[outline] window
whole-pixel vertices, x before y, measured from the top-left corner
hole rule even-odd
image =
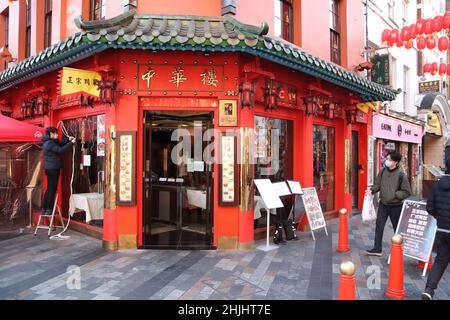
[[[51,45],[52,41],[51,36],[52,38],[52,0],[45,0],[45,11],[44,40],[44,47],[48,47]]]
[[[422,76],[425,74],[423,73],[424,57],[423,52],[419,51],[417,51],[417,74],[418,76]]]
[[[101,20],[105,19],[105,4],[106,0],[90,0],[90,20]]]
[[[5,12],[4,14],[3,12],[4,31],[4,47],[6,47],[6,49],[9,45],[9,12]],[[6,70],[8,67],[8,62],[6,61],[4,61],[4,69]]]
[[[293,42],[293,26],[292,19],[293,15],[292,0],[274,0],[275,8],[275,36],[280,37],[288,41]]]
[[[123,0],[124,11],[126,12],[137,8],[137,0]]]
[[[407,24],[408,18],[408,7],[409,1],[407,0],[402,0],[402,13],[403,25],[405,26]]]
[[[31,54],[31,14],[32,0],[28,0],[26,7],[26,21],[25,48],[25,58],[29,57]]]
[[[394,7],[395,5],[394,0],[388,0],[388,16],[390,20],[394,21],[395,17],[394,11],[395,13]]]
[[[396,72],[396,65],[397,63],[396,58],[395,58],[391,56],[390,59],[390,85],[394,88],[396,88],[397,83]]]
[[[405,110],[408,110],[409,108],[409,68],[406,66],[404,66],[403,69],[403,102]]]
[[[331,211],[334,210],[334,199],[335,155],[335,132],[334,128],[325,126],[315,125],[313,128],[313,164],[314,186],[316,188],[320,204],[323,212]]]
[[[338,0],[330,0],[330,57],[331,61],[339,65],[341,61],[341,54],[340,33],[340,16],[339,12],[340,8]]]

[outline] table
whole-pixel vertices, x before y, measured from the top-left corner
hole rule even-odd
[[[104,194],[94,193],[83,193],[79,194],[72,194],[69,201],[69,213],[72,217],[77,208],[86,212],[86,222],[90,222],[92,220],[103,220],[104,204]]]

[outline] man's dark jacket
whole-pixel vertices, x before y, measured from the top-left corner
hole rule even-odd
[[[48,135],[44,135],[41,139],[43,143],[44,161],[44,165],[46,170],[61,170],[62,164],[61,155],[66,152],[72,147],[72,143],[68,140],[64,140],[61,142],[58,140],[51,139]]]
[[[435,183],[429,196],[427,202],[426,208],[429,214],[430,214],[436,218],[438,228],[443,229],[450,230],[450,176],[445,175],[436,183]]]
[[[401,170],[398,166],[394,170],[390,170],[386,168],[383,168],[375,179],[374,183],[372,187],[372,194],[375,194],[376,192],[380,192],[380,202],[387,206],[397,206],[402,205],[403,201],[411,195],[411,189],[408,178]]]

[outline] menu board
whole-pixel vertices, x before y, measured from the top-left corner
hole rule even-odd
[[[97,156],[100,157],[104,157],[105,155],[105,137],[106,133],[105,124],[105,115],[103,114],[97,116]]]
[[[219,176],[219,185],[220,191],[219,204],[222,206],[232,206],[238,204],[238,174],[236,166],[237,149],[236,142],[236,136],[228,136],[224,135],[220,137],[220,153]]]
[[[279,182],[273,183],[273,186],[277,195],[280,196],[284,196],[291,195],[291,192],[287,185],[285,181],[281,181],[283,182]]]
[[[303,188],[303,195],[302,197],[305,209],[310,226],[311,230],[314,230],[326,227],[326,224],[317,194],[316,189],[312,187],[310,188]]]
[[[117,132],[118,145],[117,162],[118,163],[117,168],[118,181],[117,186],[117,205],[135,205],[135,156],[136,132]]]
[[[282,208],[283,204],[280,199],[275,190],[272,183],[269,179],[255,179],[254,182],[267,208],[270,209]]]
[[[426,203],[416,201],[406,200],[403,205],[399,223],[395,234],[400,234],[403,238],[403,249],[404,255],[422,261],[427,262],[429,259],[433,245],[437,226],[435,218],[428,214],[426,210]]]
[[[288,180],[287,182],[291,191],[292,194],[296,194],[303,195],[303,191],[302,189],[299,181]]]

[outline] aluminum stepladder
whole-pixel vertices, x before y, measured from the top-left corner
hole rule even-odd
[[[54,204],[50,221],[49,225],[41,225],[41,220],[43,216],[48,217],[47,215],[42,215],[42,212],[39,217],[39,218],[34,234],[36,237],[38,229],[43,229],[48,230],[48,237],[50,237],[51,232],[53,228],[65,228],[64,222],[62,217],[61,210],[58,210],[58,213],[62,226],[53,226],[56,208],[57,208],[58,194],[56,194],[54,202]]]

